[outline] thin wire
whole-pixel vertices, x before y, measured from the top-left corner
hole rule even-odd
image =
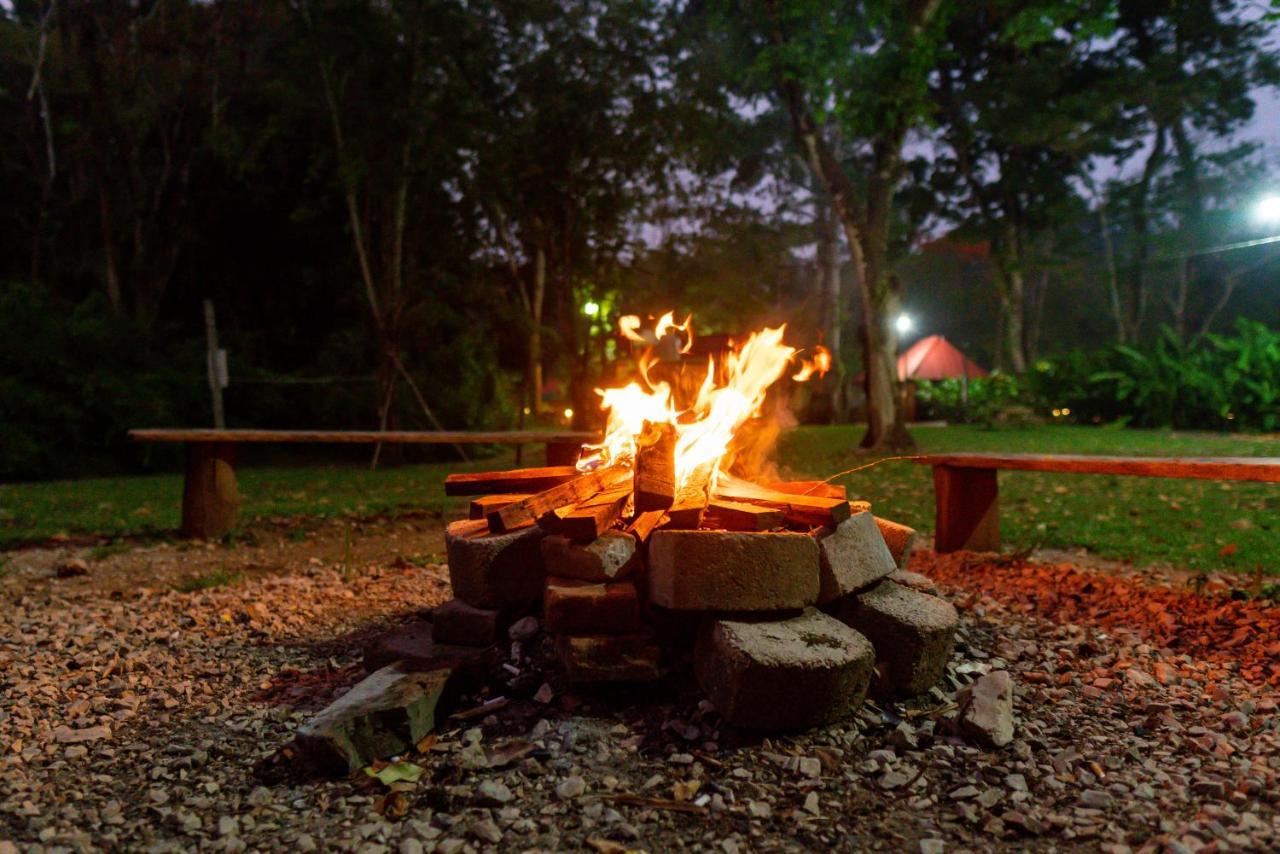
[[[868,469],[887,462],[924,459],[929,455],[903,455],[886,457],[871,462],[830,476],[819,482],[801,494],[809,494],[820,485],[825,484],[834,479],[840,477]]]

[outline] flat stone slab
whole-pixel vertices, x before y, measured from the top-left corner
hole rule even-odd
[[[301,762],[318,773],[351,773],[377,760],[408,752],[434,728],[438,706],[450,677],[449,669],[410,673],[395,663],[372,673],[298,730],[295,742]]]
[[[373,672],[399,661],[403,670],[426,671],[441,669],[453,670],[461,675],[482,677],[487,670],[489,658],[488,649],[471,646],[439,643],[435,642],[433,623],[418,621],[393,629],[366,642],[362,649],[362,662],[366,671]]]
[[[842,522],[833,530],[821,534],[817,537],[820,553],[820,580],[819,603],[826,603],[867,587],[896,570],[896,563],[882,536],[874,518],[869,512],[858,512]]]
[[[695,649],[695,676],[704,693],[730,725],[755,730],[790,730],[817,726],[845,717],[857,709],[866,694],[874,662],[874,649],[866,638],[834,618],[810,608],[800,616],[777,622],[716,621],[700,634]]]
[[[873,587],[839,601],[834,610],[836,617],[868,638],[875,647],[878,677],[871,688],[874,695],[893,699],[903,699],[924,693],[941,678],[953,647],[958,614],[950,603],[938,597],[885,580]]]
[[[773,611],[804,607],[816,603],[819,590],[819,548],[812,536],[800,533],[753,533],[692,530],[664,530],[654,532],[649,539],[649,597],[655,604],[674,610],[733,611]]]
[[[906,569],[909,560],[910,554],[922,539],[921,535],[914,529],[908,526],[875,516],[875,521],[898,569]]]
[[[455,598],[436,607],[432,612],[432,638],[436,643],[475,646],[487,646],[495,643],[505,635],[507,621],[501,610],[477,608]]]
[[[1013,741],[1015,725],[1013,704],[1014,700],[1014,683],[1008,671],[994,671],[980,677],[973,683],[961,689],[957,696],[959,729],[966,737],[987,748],[996,749],[1006,746]]]
[[[451,583],[455,597],[477,608],[504,609],[512,613],[528,611],[536,605],[541,594],[545,576],[541,550],[543,531],[535,525],[500,534],[488,533],[485,521],[462,520],[448,525],[445,537]]]
[[[661,651],[648,632],[620,635],[562,635],[557,638],[557,651],[570,682],[578,683],[653,681],[663,675],[660,667]]]
[[[630,581],[601,583],[562,578],[548,577],[544,598],[544,626],[548,632],[564,634],[621,634],[639,631],[642,627],[639,595],[635,584]]]
[[[607,531],[590,543],[577,543],[561,535],[546,536],[541,543],[544,566],[548,575],[592,581],[605,582],[619,580],[631,574],[641,564],[635,537],[630,534],[619,531]]]

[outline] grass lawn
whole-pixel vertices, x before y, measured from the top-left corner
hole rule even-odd
[[[1002,472],[1002,528],[1007,548],[1084,546],[1100,556],[1186,567],[1280,574],[1280,540],[1275,533],[1280,485],[1103,476]],[[177,528],[182,476],[175,474],[0,485],[0,548],[62,535],[165,536]],[[475,463],[412,466],[371,472],[359,467],[248,468],[238,472],[245,519],[291,516],[375,515],[403,509],[446,509],[462,501],[443,496],[442,479],[448,471],[511,467],[514,458],[507,452]],[[971,450],[1152,455],[1280,455],[1280,441],[1251,437],[1061,426],[996,429],[956,426],[913,431],[922,452]],[[925,529],[932,528],[933,498],[929,468],[898,460],[841,478],[853,496],[869,498],[879,514]],[[804,427],[784,436],[777,457],[783,473],[797,477],[823,477],[871,461],[855,452],[861,427]]]

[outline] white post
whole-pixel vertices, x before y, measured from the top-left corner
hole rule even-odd
[[[216,324],[213,302],[209,299],[203,299],[203,308],[207,347],[206,360],[208,381],[211,393],[214,422],[216,429],[225,429],[225,420],[223,404],[222,390],[225,384],[223,379],[226,375],[225,351],[219,351]]]

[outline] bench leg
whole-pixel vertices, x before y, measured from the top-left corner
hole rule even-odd
[[[570,466],[576,464],[582,448],[582,443],[575,441],[561,441],[546,442],[546,466]]]
[[[992,469],[962,468],[940,465],[932,467],[936,502],[935,535],[935,550],[944,553],[960,550],[985,551],[998,551],[1000,546],[997,471]]]
[[[221,538],[234,527],[240,502],[234,470],[234,444],[225,442],[188,442],[186,448],[186,470],[183,495],[181,533],[183,537],[210,540]]]

